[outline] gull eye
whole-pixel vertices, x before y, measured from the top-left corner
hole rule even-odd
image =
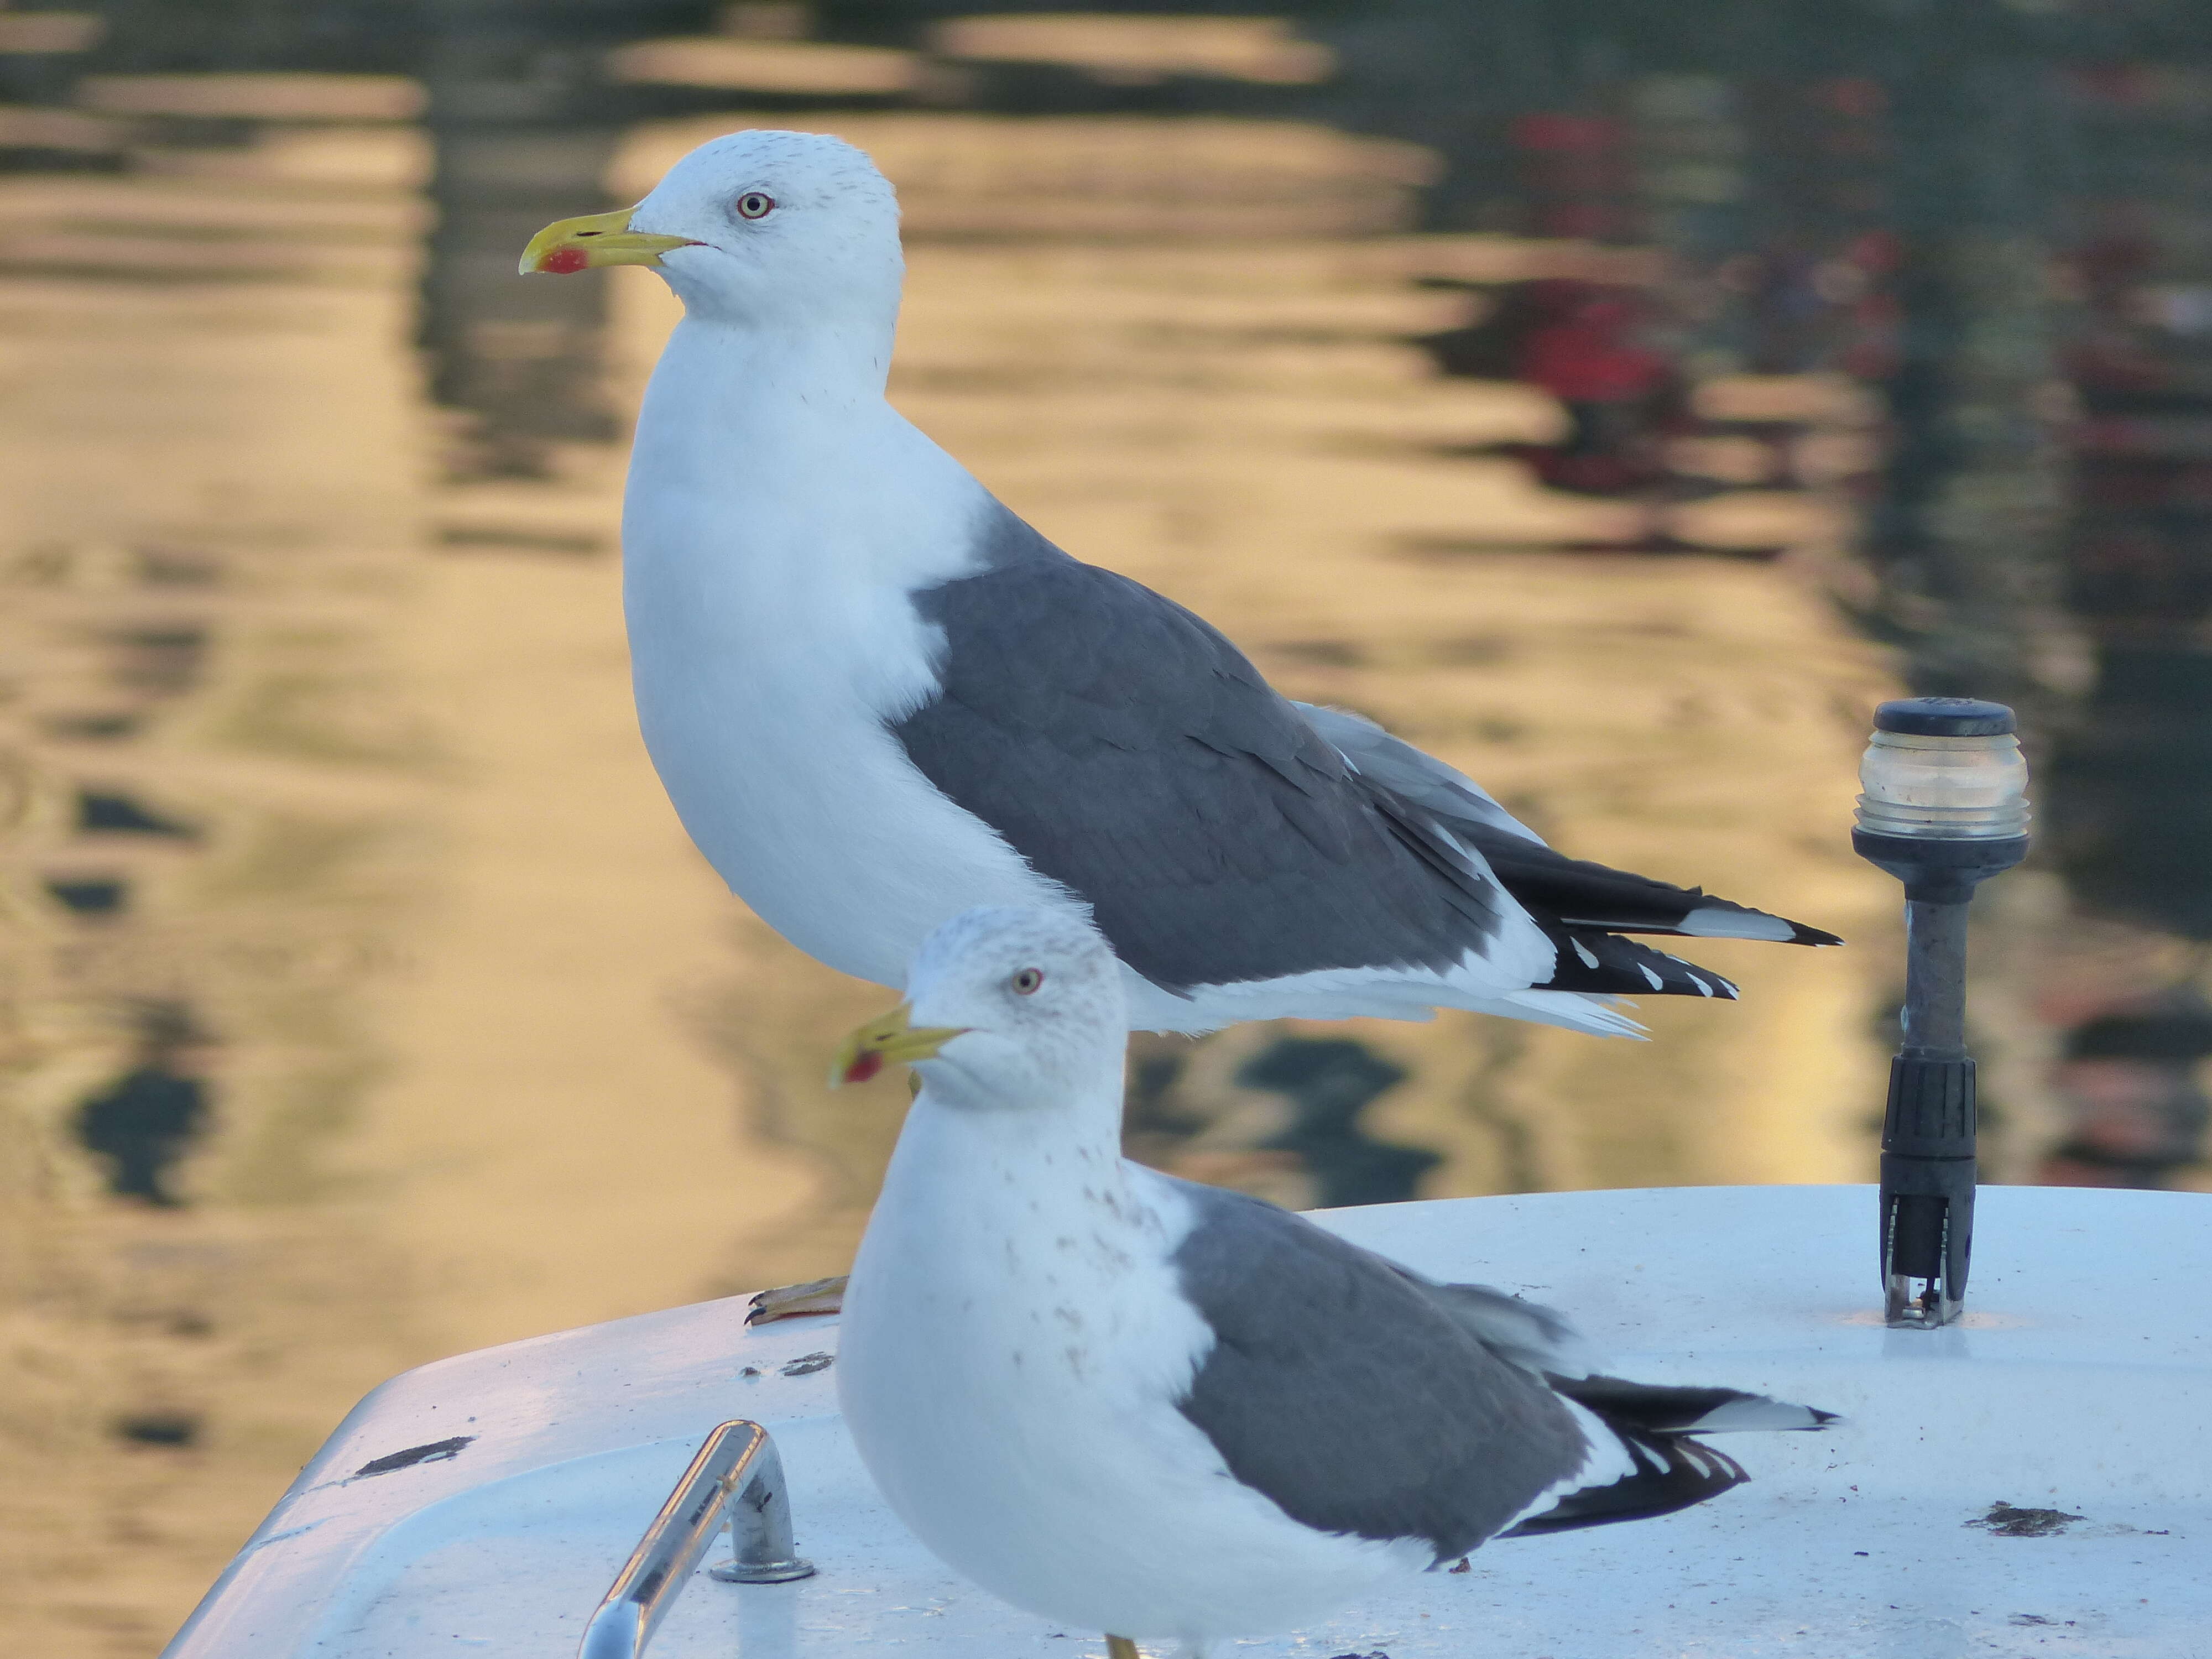
[[[740,216],[748,220],[758,220],[767,216],[776,205],[774,198],[763,192],[754,191],[743,193],[737,198],[736,208]]]
[[[1010,977],[1009,985],[1017,994],[1026,996],[1035,994],[1043,981],[1043,975],[1041,970],[1034,968],[1024,968]]]

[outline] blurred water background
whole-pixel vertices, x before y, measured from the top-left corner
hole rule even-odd
[[[544,222],[632,201],[692,143],[742,125],[836,131],[870,150],[902,190],[911,270],[894,398],[1046,533],[1206,613],[1292,696],[1358,708],[1468,770],[1571,852],[1717,890],[1846,934],[1847,952],[1701,944],[1743,1003],[1648,1006],[1649,1045],[1449,1015],[1431,1025],[1264,1026],[1133,1050],[1131,1150],[1161,1166],[1303,1206],[1585,1186],[1869,1180],[1900,974],[1896,888],[1848,851],[1855,766],[1874,702],[1911,689],[2014,702],[2038,774],[2038,853],[1978,901],[1972,1024],[1984,1066],[1985,1179],[2203,1187],[2212,987],[2212,13],[2178,0],[1433,0],[976,15],[946,0],[118,0],[69,10],[0,8],[0,1556],[14,1649],[63,1659],[151,1655],[351,1401],[389,1372],[450,1352],[843,1267],[905,1102],[897,1082],[828,1094],[829,1046],[887,998],[799,957],[722,891],[668,811],[634,733],[618,607],[617,519],[626,421],[673,309],[647,272],[519,280],[516,254]]]

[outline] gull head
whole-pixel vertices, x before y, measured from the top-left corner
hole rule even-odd
[[[634,209],[556,222],[533,237],[520,264],[523,273],[566,274],[619,263],[657,269],[694,317],[771,327],[841,319],[895,320],[902,276],[896,199],[891,186],[865,154],[835,137],[796,131],[756,129],[709,140],[684,156]]]
[[[1032,1110],[1109,1097],[1118,1121],[1122,1055],[1128,1030],[1119,965],[1109,945],[1088,922],[1069,913],[1027,907],[983,907],[968,910],[940,927],[926,940],[910,968],[907,1003],[848,1036],[832,1072],[832,1085],[871,1077],[888,1060],[914,1064],[934,1097],[948,1104],[988,1109]]]

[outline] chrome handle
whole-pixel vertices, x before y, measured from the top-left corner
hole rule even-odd
[[[780,1459],[766,1428],[748,1419],[732,1419],[712,1431],[587,1624],[578,1659],[637,1659],[726,1521],[733,1534],[732,1563],[711,1570],[713,1577],[728,1582],[766,1584],[810,1577],[817,1569],[795,1556],[789,1505]]]

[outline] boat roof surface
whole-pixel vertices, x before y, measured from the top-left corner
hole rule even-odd
[[[1830,1432],[1727,1437],[1752,1483],[1677,1516],[1486,1547],[1465,1572],[1431,1572],[1304,1632],[1237,1644],[1246,1659],[1496,1655],[1504,1659],[1807,1659],[2192,1656],[2207,1651],[2212,1602],[2212,1196],[2002,1187],[1981,1188],[1966,1317],[1942,1332],[1887,1331],[1879,1317],[1871,1187],[1619,1190],[1407,1203],[1318,1214],[1324,1224],[1435,1277],[1486,1282],[1562,1308],[1625,1376],[1753,1388],[1844,1413]],[[1103,1656],[1100,1632],[1060,1628],[994,1601],[931,1559],[877,1498],[836,1413],[834,1318],[744,1328],[744,1299],[730,1297],[465,1354],[399,1376],[370,1394],[338,1428],[166,1650],[164,1659],[379,1659],[573,1654],[591,1612],[708,1430],[732,1416],[768,1424],[786,1462],[799,1551],[821,1570],[797,1584],[737,1587],[697,1574],[651,1644],[652,1659],[833,1659],[894,1644],[907,1656]]]

